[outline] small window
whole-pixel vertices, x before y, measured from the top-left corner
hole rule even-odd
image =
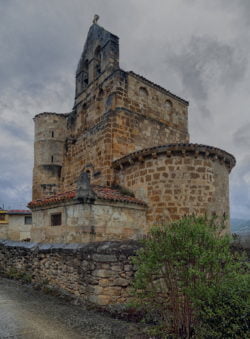
[[[32,224],[32,216],[25,216],[25,224],[29,225]]]
[[[101,73],[101,48],[102,47],[98,46],[95,51],[95,76],[98,77]]]
[[[51,163],[53,163],[54,159],[53,155],[52,157],[51,155]]]
[[[86,61],[85,59],[84,66],[84,71],[82,75],[83,83],[86,85],[88,85],[89,81],[89,77],[88,79],[89,75],[88,76],[89,68],[88,70],[89,66],[89,63],[88,58]]]
[[[51,137],[54,138],[54,131],[51,132]]]
[[[169,100],[168,99],[165,103],[165,107],[167,111],[167,112],[171,112],[173,105],[171,101]]]
[[[5,221],[5,215],[7,214],[1,213],[0,216],[0,221]]]
[[[88,170],[86,170],[86,172],[90,181],[91,178],[91,172],[88,168]]]
[[[62,223],[62,214],[60,213],[56,213],[58,214],[52,214],[51,217],[51,226],[60,226]]]
[[[148,97],[148,92],[146,88],[144,87],[140,87],[139,92],[140,96],[144,99],[146,100]]]
[[[101,88],[100,87],[98,94],[98,99],[99,99],[103,98],[104,94],[104,90]]]

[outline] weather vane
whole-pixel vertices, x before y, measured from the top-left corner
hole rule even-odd
[[[97,22],[99,19],[100,18],[98,14],[95,14],[93,20],[93,24],[97,24]]]

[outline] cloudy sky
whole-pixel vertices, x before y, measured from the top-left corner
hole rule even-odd
[[[31,189],[33,158],[33,116],[42,111],[67,112],[72,109],[74,93],[74,75],[88,29],[95,13],[100,15],[99,24],[120,37],[120,67],[126,70],[132,70],[146,77],[178,95],[190,101],[189,116],[189,126],[192,142],[202,143],[219,147],[235,155],[237,164],[230,177],[231,203],[231,213],[233,217],[250,219],[250,0],[242,0],[111,0],[0,0],[0,186],[0,206],[15,208],[23,207],[31,198]]]

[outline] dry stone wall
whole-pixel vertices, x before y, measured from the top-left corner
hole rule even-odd
[[[131,258],[139,247],[138,243],[134,241],[114,242],[104,242],[84,244],[43,244],[15,242],[14,241],[0,241],[0,271],[8,276],[14,272],[18,272],[16,276],[24,274],[31,279],[32,283],[48,288],[54,288],[70,294],[74,295],[87,302],[99,305],[103,305],[119,303],[123,303],[129,300],[130,296],[129,291],[135,270],[131,262]]]

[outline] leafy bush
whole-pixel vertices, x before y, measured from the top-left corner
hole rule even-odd
[[[7,278],[11,279],[20,280],[24,282],[25,283],[31,283],[32,281],[32,275],[26,272],[18,270],[14,268],[10,268],[5,274]]]
[[[218,226],[218,220],[198,217],[188,217],[164,226],[154,227],[144,242],[144,246],[139,250],[134,262],[138,268],[134,283],[134,295],[136,303],[151,313],[158,314],[159,324],[159,333],[167,338],[247,338],[249,334],[249,329],[247,325],[247,315],[249,308],[248,291],[249,277],[247,273],[247,265],[244,258],[230,251],[231,238],[227,235],[222,235],[221,230]]]

